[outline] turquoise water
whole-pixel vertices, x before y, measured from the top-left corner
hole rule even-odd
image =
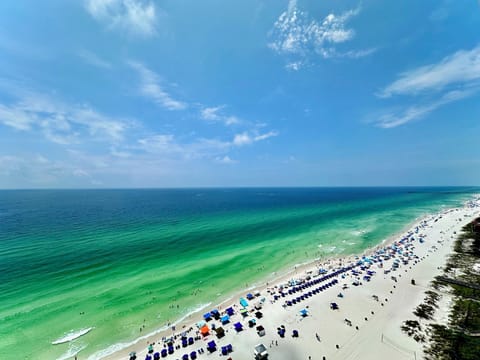
[[[205,304],[215,303],[234,291],[251,285],[288,266],[320,257],[361,252],[397,232],[418,217],[449,207],[459,206],[479,189],[467,188],[305,188],[299,189],[87,190],[44,190],[0,191],[0,359],[63,359],[81,349],[79,358],[97,357],[113,344],[126,343],[182,317]],[[80,333],[86,333],[71,342],[61,342]]]

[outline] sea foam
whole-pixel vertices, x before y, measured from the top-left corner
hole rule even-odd
[[[91,327],[87,328],[75,331],[73,330],[65,334],[60,338],[56,340],[51,343],[52,345],[56,345],[72,341],[86,334],[91,331],[94,327]]]
[[[113,354],[126,348],[130,346],[134,345],[143,340],[145,340],[155,335],[164,331],[173,326],[175,326],[192,315],[199,312],[212,304],[211,302],[206,304],[202,304],[195,308],[173,323],[168,326],[164,326],[160,328],[142,336],[130,342],[124,343],[120,343],[114,344],[89,356],[87,360],[99,360]]]

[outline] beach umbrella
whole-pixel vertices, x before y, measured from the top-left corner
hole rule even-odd
[[[301,316],[306,317],[308,315],[308,311],[305,309],[304,309],[300,310],[300,312]]]
[[[244,298],[240,298],[240,302],[239,300],[241,306],[244,307],[244,308],[248,306],[248,303],[246,299]]]
[[[149,344],[148,348],[148,352],[153,352],[154,348],[153,350],[153,345],[151,344]]]

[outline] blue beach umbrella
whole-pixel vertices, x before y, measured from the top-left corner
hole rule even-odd
[[[244,298],[240,298],[240,305],[243,307],[247,307],[248,305],[248,303],[246,299]]]

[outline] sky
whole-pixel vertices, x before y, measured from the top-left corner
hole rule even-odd
[[[480,185],[480,2],[471,0],[241,0],[155,0],[5,0],[0,2],[0,188],[106,188],[289,186],[351,186]]]

